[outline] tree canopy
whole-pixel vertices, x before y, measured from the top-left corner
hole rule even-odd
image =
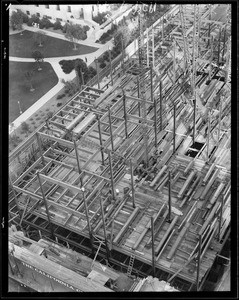
[[[13,11],[11,16],[10,18],[10,22],[13,30],[17,29],[18,30],[22,30],[23,18],[23,16],[21,12],[17,11],[18,12],[14,11]]]
[[[72,42],[73,42],[75,51],[77,49],[76,46],[76,42],[79,40],[85,40],[87,38],[87,34],[85,32],[84,28],[78,24],[66,23],[65,25],[65,29],[64,29],[66,33],[65,32],[65,37]]]
[[[83,84],[82,80],[81,71],[84,79],[84,84],[86,84],[90,79],[96,75],[96,70],[92,67],[88,67],[84,61],[81,59],[77,59],[75,63],[75,70],[77,74],[77,76],[78,82],[80,86]]]
[[[38,70],[41,70],[40,62],[43,62],[44,61],[44,57],[42,53],[41,52],[36,50],[37,51],[33,51],[32,54],[32,56],[38,64],[39,67]]]

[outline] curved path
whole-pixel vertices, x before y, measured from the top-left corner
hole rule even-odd
[[[63,59],[67,60],[71,60],[79,58],[85,60],[85,56],[87,59],[87,65],[90,65],[94,60],[111,47],[112,49],[113,44],[111,40],[105,44],[100,44],[94,43],[90,41],[84,40],[86,41],[79,41],[78,44],[83,44],[89,46],[96,47],[99,49],[94,52],[88,54],[71,56],[45,58],[43,62],[49,62],[54,70],[58,78],[58,83],[31,106],[16,119],[9,126],[9,135],[22,124],[21,123],[25,121],[46,103],[64,87],[64,85],[62,82],[62,78],[66,81],[73,80],[76,76],[75,69],[69,74],[65,74],[60,66],[59,61],[63,60]],[[34,58],[27,58],[15,57],[9,56],[9,61],[24,62],[35,62]],[[47,35],[65,40],[67,39],[62,34],[46,31],[48,30],[40,30],[45,32]],[[38,31],[38,29],[24,25],[23,26],[24,30]],[[10,32],[10,34],[20,33],[19,31]]]

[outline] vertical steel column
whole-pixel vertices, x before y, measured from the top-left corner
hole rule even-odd
[[[222,107],[222,103],[220,93],[219,95],[220,99],[220,103],[219,106],[220,104],[219,109],[219,122],[218,126],[219,124],[218,133],[218,144],[219,146],[220,137],[221,125],[221,121]]]
[[[19,216],[20,216],[24,213],[22,212],[21,211],[21,210],[18,204],[17,196],[15,190],[13,186],[12,180],[11,179],[9,175],[9,182],[13,192],[14,201],[16,205],[18,212]]]
[[[127,115],[126,102],[126,98],[123,90],[123,100],[124,114],[125,127],[125,131],[126,139],[128,138],[127,121]]]
[[[220,241],[221,228],[222,220],[223,211],[224,201],[224,194],[221,194],[221,203],[220,212],[219,221],[218,236],[218,241]]]
[[[114,150],[113,135],[112,130],[111,114],[110,108],[109,106],[108,110],[109,124],[110,134],[111,142],[111,146],[113,152]]]
[[[220,52],[221,48],[220,50],[221,35],[221,27],[219,27],[219,31],[218,46],[218,65],[219,67],[220,59]]]
[[[164,14],[162,17],[162,42],[164,42]]]
[[[88,211],[88,209],[85,197],[85,188],[83,187],[81,188],[83,199],[84,205],[86,216],[87,222],[89,233],[90,240],[92,251],[92,255],[94,252],[93,237],[91,228],[89,216]]]
[[[105,241],[106,249],[107,260],[109,263],[110,254],[107,241],[107,237],[106,230],[105,221],[103,207],[101,195],[100,196],[100,200],[101,212],[102,216],[103,226]]]
[[[209,20],[211,20],[212,14],[211,8],[212,9],[211,4],[209,4],[209,5]],[[211,31],[211,24],[209,21],[208,33],[208,37],[210,37]],[[207,47],[209,47],[210,39],[208,39],[208,42]]]
[[[130,163],[130,168],[131,178],[132,194],[132,200],[133,208],[135,208],[135,190],[134,183],[133,172],[133,168],[132,159],[129,159]]]
[[[152,263],[153,273],[153,277],[155,277],[155,256],[154,241],[154,219],[152,215],[151,218],[151,232],[152,248]]]
[[[100,89],[100,85],[99,76],[98,64],[98,60],[99,59],[95,58],[96,69],[97,73],[97,79],[98,85],[98,89]]]
[[[176,79],[176,42],[177,41],[173,40],[173,81],[175,85]]]
[[[38,132],[36,132],[37,141],[40,153],[43,166],[45,166],[45,162],[42,151],[42,146],[40,137]]]
[[[124,41],[122,37],[121,38],[122,52],[122,64],[123,74],[125,74],[124,61]]]
[[[162,94],[162,81],[160,81],[160,131],[164,130],[163,129],[163,120],[162,105],[162,97],[163,99]]]
[[[104,157],[103,144],[101,132],[101,126],[100,119],[99,115],[97,115],[98,125],[99,136],[100,144],[101,153],[102,161],[102,165],[104,165]]]
[[[110,68],[110,72],[111,80],[111,84],[113,87],[113,82],[112,69],[112,65],[111,54],[110,47],[108,51],[109,51]]]
[[[169,170],[168,175],[168,190],[169,194],[168,201],[169,210],[168,217],[168,221],[171,222],[171,173]]]
[[[115,222],[114,224],[114,219],[113,217],[111,228],[111,235],[110,240],[111,246],[111,248],[113,244],[114,230],[114,226]]]
[[[149,67],[149,31],[147,28],[147,32],[146,35],[147,33],[146,39],[146,41],[147,45],[146,43],[147,47],[147,67]]]
[[[77,147],[76,140],[73,140],[74,144],[75,151],[77,163],[78,170],[79,174],[83,172],[82,171],[80,167],[80,165],[78,153]],[[83,185],[82,178],[80,177],[81,188]]]
[[[157,138],[157,100],[155,96],[154,98],[154,121],[155,137],[155,149],[157,152],[157,147],[158,143]]]
[[[211,111],[209,111],[208,118],[208,125],[207,140],[207,159],[209,159],[209,152],[210,138],[211,124]]]
[[[49,224],[51,233],[51,237],[54,238],[54,233],[52,225],[50,218],[48,206],[47,201],[45,197],[44,191],[42,185],[40,177],[40,174],[38,170],[37,175],[38,179],[42,195],[43,200],[46,210],[47,217]]]
[[[196,125],[196,97],[195,98],[193,101],[194,105],[193,120],[193,145],[195,143],[195,139]],[[195,92],[195,97],[196,95],[196,94]]]
[[[174,104],[173,113],[173,153],[175,153],[176,143],[176,104]]]
[[[224,60],[225,47],[226,39],[226,26],[225,24],[224,30],[223,43],[223,47],[222,60]]]
[[[137,86],[138,98],[140,98],[140,92],[139,79],[139,75],[137,75]],[[141,115],[141,111],[140,102],[138,102],[138,106],[139,118]]]
[[[153,67],[151,62],[150,67],[150,82],[151,86],[150,84],[151,90],[151,100],[153,103]]]
[[[109,149],[108,152],[109,163],[110,169],[111,179],[112,195],[113,199],[115,199],[115,189],[114,180],[113,173],[112,160],[111,153]]]
[[[155,46],[154,39],[154,27],[152,27],[152,59],[153,67],[155,67],[155,57],[154,44]]]
[[[201,256],[201,250],[202,238],[200,234],[199,237],[199,243],[197,263],[197,271],[196,286],[196,290],[199,291],[199,280],[200,272]]]

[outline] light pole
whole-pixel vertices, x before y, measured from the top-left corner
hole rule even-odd
[[[21,116],[22,112],[20,104],[20,101],[18,101],[19,108],[20,114]]]

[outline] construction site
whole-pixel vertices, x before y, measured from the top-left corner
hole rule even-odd
[[[94,274],[105,269],[106,282],[111,270],[122,273],[135,282],[122,290],[135,291],[141,279],[150,276],[166,282],[179,291],[201,290],[213,264],[220,254],[230,234],[231,216],[231,6],[225,4],[173,5],[171,10],[149,28],[145,28],[142,11],[138,13],[139,38],[132,43],[130,52],[125,48],[120,56],[111,61],[110,65],[100,72],[76,94],[55,114],[13,151],[9,155],[9,226],[13,225],[25,234],[9,240],[15,245],[15,259],[11,254],[9,277],[16,277],[11,264],[17,264],[16,257],[21,261],[25,257],[19,248],[30,240],[52,243],[89,258],[94,262]],[[89,291],[101,290],[94,281],[91,273],[91,285]],[[85,291],[74,283],[75,277],[69,273],[75,291]],[[33,250],[32,261],[41,254]],[[221,255],[221,259],[227,262],[231,260]],[[44,268],[39,262],[37,269]],[[64,268],[72,268],[65,263]],[[42,242],[38,245],[45,249]],[[70,263],[76,268],[77,263]],[[58,264],[56,257],[53,263]],[[112,285],[115,278],[112,274]]]

